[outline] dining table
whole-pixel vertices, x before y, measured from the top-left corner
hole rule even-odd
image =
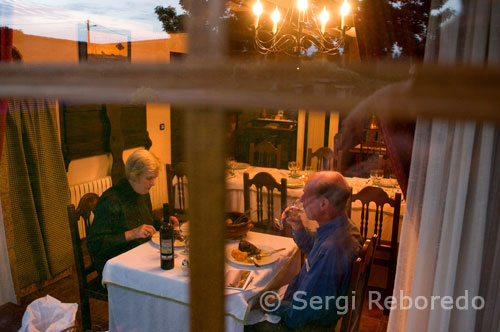
[[[203,278],[203,276],[189,276],[189,268],[183,268],[182,262],[189,259],[189,253],[182,245],[174,247],[176,254],[174,268],[170,270],[161,270],[160,265],[159,245],[152,240],[107,261],[103,273],[103,283],[108,289],[109,323],[109,331],[188,331],[190,326],[189,293],[190,277]],[[225,260],[226,279],[229,272],[250,271],[252,277],[244,288],[230,287],[225,287],[225,331],[243,331],[250,310],[262,292],[288,284],[300,269],[300,253],[292,238],[254,232],[248,232],[244,239],[273,255],[261,260],[260,268],[249,262],[238,262],[230,254],[231,250],[238,247],[238,240],[227,240],[225,247]],[[272,249],[282,249],[276,253]],[[207,288],[212,286],[207,282]]]
[[[226,211],[244,212],[243,173],[249,173],[250,179],[260,172],[266,172],[272,175],[278,183],[283,178],[287,178],[287,206],[291,206],[303,193],[304,186],[312,172],[299,171],[295,176],[290,176],[290,171],[285,169],[252,166],[246,163],[236,163],[234,169],[230,170],[226,178]],[[390,198],[394,198],[396,193],[401,193],[401,189],[398,184],[396,179],[386,178],[380,178],[344,177],[352,189],[352,193],[355,194],[367,186],[374,186],[382,188]],[[351,218],[360,228],[361,220],[361,201],[352,202],[351,209]],[[382,232],[381,239],[389,241],[391,238],[391,227],[385,227]],[[304,224],[313,230],[317,227],[317,223],[312,220],[308,220],[306,216],[302,215]],[[393,215],[391,207],[384,209],[384,220],[390,221]],[[280,202],[279,193],[275,193],[274,202],[274,207],[280,207]],[[402,222],[405,205],[404,199],[402,198],[400,214],[400,223]],[[256,198],[256,191],[251,189],[250,196],[250,201],[254,202]],[[279,219],[281,213],[278,208],[275,212],[274,218]],[[252,211],[251,218],[256,220],[255,211]],[[375,210],[375,204],[370,204],[369,209]],[[374,218],[374,213],[372,213],[370,218]]]

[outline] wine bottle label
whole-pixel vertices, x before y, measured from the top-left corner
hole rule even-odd
[[[172,239],[162,239],[161,242],[161,254],[164,255],[172,255],[173,251]]]

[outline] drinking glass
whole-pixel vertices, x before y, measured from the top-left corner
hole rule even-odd
[[[306,213],[305,212],[302,201],[298,198],[293,204],[291,209],[287,212],[287,217],[292,216],[297,216],[301,214]],[[284,229],[283,220],[280,218],[275,218],[274,220],[275,228],[282,230]]]
[[[304,183],[306,182],[313,173],[313,171],[312,166],[306,166],[305,165],[303,174],[302,176]]]
[[[227,157],[226,160],[226,164],[229,170],[229,173],[231,176],[234,175],[234,169],[236,161],[235,160],[233,157]]]
[[[183,234],[182,229],[181,231],[181,226],[179,223],[178,228],[178,232],[179,236],[184,242],[184,248],[182,252],[180,253],[185,255],[189,254],[189,237],[187,234]]]
[[[383,179],[383,170],[379,169],[373,169],[371,170],[370,171],[370,178],[373,186],[374,185],[379,185],[381,182],[382,177]]]
[[[289,162],[288,163],[288,168],[290,171],[289,176],[292,178],[298,177],[297,176],[298,165],[296,161],[291,161]]]

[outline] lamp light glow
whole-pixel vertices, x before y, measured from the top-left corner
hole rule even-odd
[[[300,11],[305,11],[307,8],[307,0],[298,0],[297,2],[297,6]]]
[[[325,34],[326,23],[328,22],[329,18],[329,14],[326,10],[326,5],[320,15],[321,29],[321,33]]]
[[[342,16],[344,16],[348,15],[350,10],[350,6],[347,1],[348,0],[345,0],[343,4],[341,5],[340,12]]]
[[[280,13],[277,6],[276,7],[276,8],[274,12],[273,12],[271,17],[273,22],[273,34],[276,34],[277,30],[277,23],[279,22],[280,18]]]
[[[255,15],[260,16],[262,14],[263,10],[263,8],[261,2],[258,0],[257,1],[253,6],[253,11]]]
[[[256,16],[255,25],[255,29],[259,28],[258,27],[259,22],[259,18],[263,11],[263,8],[261,2],[258,0],[257,1],[253,6],[253,11]]]
[[[348,0],[344,0],[344,2],[341,6],[340,10],[341,16],[341,29],[345,28],[344,27],[344,16],[348,15],[348,14],[350,10],[350,6],[347,1]]]

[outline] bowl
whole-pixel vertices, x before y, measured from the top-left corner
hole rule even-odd
[[[252,223],[250,218],[246,215],[242,217],[243,213],[239,212],[226,212],[226,236],[229,238],[240,238],[246,235],[249,230],[253,227],[253,223]],[[235,225],[234,221],[237,221],[239,218],[239,220]],[[232,221],[229,224],[229,218]]]

